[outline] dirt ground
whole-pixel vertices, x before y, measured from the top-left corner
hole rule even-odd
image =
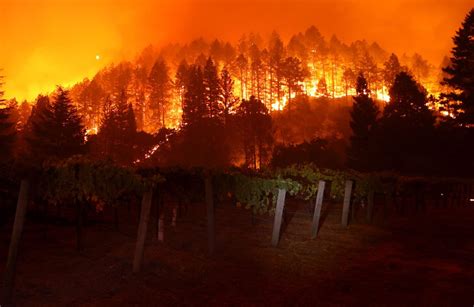
[[[75,252],[75,227],[67,223],[46,223],[42,220],[29,218],[25,226],[19,256],[14,301],[17,306],[221,306],[421,306],[474,306],[474,204],[453,208],[430,208],[424,213],[407,211],[403,217],[390,210],[389,218],[383,219],[380,210],[376,211],[375,221],[370,225],[364,223],[362,210],[346,230],[340,225],[341,205],[331,204],[323,206],[324,220],[316,240],[310,240],[311,218],[307,205],[289,201],[279,247],[271,247],[272,216],[262,216],[252,222],[250,211],[229,205],[221,205],[216,208],[216,252],[210,258],[207,254],[205,208],[203,204],[195,204],[179,216],[175,228],[171,222],[171,207],[169,203],[165,213],[165,242],[157,242],[154,217],[150,222],[142,273],[134,275],[131,268],[137,229],[137,212],[121,208],[119,230],[115,230],[110,213],[103,218],[94,218],[85,229],[84,252]],[[4,272],[11,224],[0,230],[0,275]]]

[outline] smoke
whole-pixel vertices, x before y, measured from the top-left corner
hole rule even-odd
[[[258,32],[264,36],[276,29],[286,40],[292,34],[304,30],[313,24],[328,38],[333,34],[346,43],[359,39],[375,40],[383,47],[398,54],[418,52],[435,65],[439,64],[443,56],[448,53],[451,45],[451,38],[472,5],[471,0],[440,1],[436,0],[388,0],[384,1],[366,0],[273,0],[161,0],[116,1],[112,0],[1,0],[0,5],[2,24],[0,28],[0,65],[4,70],[6,96],[33,99],[38,93],[52,90],[56,84],[71,84],[85,77],[91,77],[98,69],[111,62],[130,58],[149,43],[158,45],[170,42],[185,42],[197,37],[217,38],[235,41],[245,32]],[[95,59],[100,54],[100,60]]]

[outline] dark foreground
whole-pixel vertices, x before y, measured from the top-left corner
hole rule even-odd
[[[384,222],[379,211],[373,225],[364,224],[362,214],[345,230],[340,225],[340,206],[322,207],[326,216],[317,239],[309,240],[310,218],[304,204],[291,209],[297,212],[288,214],[279,247],[271,247],[271,217],[266,216],[253,222],[249,211],[227,205],[216,208],[217,250],[211,258],[207,256],[205,209],[200,203],[178,218],[176,226],[172,228],[170,207],[166,213],[165,243],[159,243],[156,238],[156,226],[151,219],[143,272],[137,275],[131,273],[131,264],[135,245],[137,213],[124,208],[120,213],[119,231],[115,230],[110,215],[90,221],[85,230],[85,250],[79,253],[75,251],[75,228],[60,221],[44,223],[44,219],[31,217],[27,220],[20,251],[14,299],[17,306],[174,306],[178,305],[233,306],[285,305],[352,306],[358,305],[373,306],[473,306],[474,299],[474,205],[452,208],[432,208],[426,213],[406,212],[402,217],[391,212],[390,218]],[[11,225],[0,228],[0,274],[4,270]]]

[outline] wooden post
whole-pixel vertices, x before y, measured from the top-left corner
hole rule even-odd
[[[144,249],[150,212],[152,201],[152,196],[153,192],[151,188],[143,194],[141,210],[140,218],[137,237],[136,247],[134,257],[133,268],[133,272],[136,273],[140,272],[142,264],[144,252]]]
[[[385,197],[383,205],[383,215],[384,223],[388,218],[388,216],[389,210],[392,210],[394,198],[392,193],[388,192],[390,193],[385,193]]]
[[[176,204],[173,208],[172,213],[172,227],[175,227],[176,225],[176,224],[178,209]]]
[[[207,221],[208,243],[208,248],[209,256],[213,254],[215,250],[215,222],[214,201],[213,197],[212,176],[207,174],[205,177],[205,197],[207,209]]]
[[[345,227],[349,226],[348,225],[348,221],[350,208],[351,196],[352,192],[353,182],[352,180],[347,180],[345,184],[345,188],[344,199],[342,215],[342,225]]]
[[[83,205],[81,201],[77,200],[76,201],[76,250],[79,252],[83,250],[83,223],[84,225],[83,216]]]
[[[164,214],[163,210],[160,210],[159,215],[158,235],[158,240],[159,242],[163,242],[164,240],[165,224],[164,226]]]
[[[320,180],[318,185],[318,189],[317,194],[315,206],[313,217],[312,226],[311,238],[313,239],[316,238],[317,234],[318,234],[320,217],[323,200],[324,193],[326,181]]]
[[[0,305],[4,304],[6,305],[11,303],[15,278],[17,257],[27,208],[29,193],[30,183],[24,178],[21,182],[15,217],[9,250],[5,272],[4,278],[2,295]]]
[[[114,210],[114,220],[115,230],[119,230],[119,218],[118,209],[118,205],[115,205]]]
[[[370,190],[368,196],[368,203],[366,219],[367,217],[367,223],[371,223],[372,221],[374,205],[374,200],[375,192],[372,190]]]
[[[280,236],[280,232],[284,207],[285,202],[286,190],[284,189],[279,189],[278,192],[277,202],[274,221],[273,230],[272,240],[272,244],[275,248],[278,244]]]

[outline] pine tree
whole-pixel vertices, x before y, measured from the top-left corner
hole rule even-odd
[[[103,119],[97,136],[98,140],[98,153],[101,158],[104,157],[122,165],[128,165],[132,163],[134,158],[134,148],[137,128],[135,116],[132,105],[128,103],[125,92],[123,90],[114,104],[109,96],[104,104]]]
[[[457,120],[462,124],[474,125],[474,9],[471,9],[463,21],[462,25],[453,38],[454,46],[451,52],[450,65],[443,68],[443,71],[449,75],[444,78],[444,84],[448,85],[453,90],[444,96],[450,102],[454,102],[458,103],[461,110]]]
[[[170,98],[172,86],[170,77],[169,76],[169,69],[164,60],[160,58],[156,61],[151,70],[149,77],[149,85],[151,90],[150,97],[150,108],[153,113],[153,120],[158,122],[160,127],[165,127],[166,125],[165,121],[166,117],[166,113],[168,109],[170,102]]]
[[[73,105],[69,97],[69,92],[58,86],[52,105],[47,104],[46,99],[41,100],[42,105],[36,107],[31,124],[31,130],[27,139],[31,156],[35,160],[39,162],[48,159],[61,159],[69,157],[76,154],[84,153],[85,131],[81,118],[78,114],[77,110]]]
[[[304,81],[304,80],[309,74],[307,70],[302,67],[302,62],[297,58],[293,57],[289,57],[284,60],[282,67],[282,75],[284,79],[288,89],[288,104],[291,100],[292,93],[297,93],[301,91],[301,87],[300,83]]]
[[[200,121],[207,116],[208,112],[206,105],[206,90],[203,79],[203,74],[201,68],[196,65],[192,65],[189,70],[189,74],[188,83],[186,87],[186,92],[184,96],[183,110],[182,117],[182,127],[188,127]]]
[[[282,41],[278,33],[273,32],[270,39],[269,46],[269,58],[270,80],[270,102],[273,103],[276,98],[280,104],[282,101],[282,71],[282,64],[284,60],[285,49]]]
[[[240,80],[240,98],[243,99],[246,97],[247,83],[248,59],[243,55],[245,54],[240,54],[235,61],[236,70],[238,71],[238,75]]]
[[[371,166],[370,164],[372,157],[371,147],[373,140],[373,130],[377,122],[377,118],[379,111],[372,98],[369,97],[370,92],[368,88],[367,82],[362,73],[358,75],[356,88],[357,96],[354,97],[354,103],[351,112],[351,120],[350,125],[352,130],[352,134],[350,138],[350,145],[348,153],[348,160],[350,167],[358,170],[365,171],[371,170]]]
[[[189,66],[185,60],[183,60],[179,65],[176,72],[174,86],[175,84],[176,92],[177,92],[180,99],[181,105],[182,105],[184,101],[184,97],[186,90],[186,85],[188,84],[189,74]]]
[[[415,125],[428,126],[433,125],[434,119],[432,114],[426,105],[427,99],[427,92],[411,75],[406,72],[400,72],[396,77],[392,86],[389,91],[390,97],[390,103],[385,107],[383,115],[385,119],[393,118],[407,123],[408,124]]]
[[[317,89],[317,93],[322,96],[327,97],[329,96],[326,80],[325,78],[321,78],[318,82]]]
[[[16,123],[12,121],[11,113],[12,109],[11,106],[6,105],[5,100],[3,97],[4,93],[2,89],[3,83],[3,78],[4,77],[0,76],[0,162],[4,162],[10,158],[11,158],[12,149],[15,138],[15,128]]]
[[[392,53],[389,58],[384,64],[383,75],[384,82],[386,87],[389,88],[391,87],[394,81],[396,76],[400,73],[402,69],[399,61],[397,56],[393,53]]]
[[[235,111],[237,107],[238,103],[238,98],[234,97],[233,88],[234,82],[228,70],[224,67],[221,73],[220,84],[221,92],[222,98],[221,96],[222,108],[222,115],[224,123],[228,123],[229,119],[229,115]]]
[[[242,101],[237,110],[237,118],[239,122],[240,130],[245,158],[245,166],[252,168],[261,168],[269,158],[271,147],[273,143],[272,126],[272,119],[266,106],[260,101],[253,96],[251,96],[249,100],[242,100]]]
[[[352,69],[349,68],[345,69],[343,73],[342,80],[344,84],[346,98],[348,96],[349,90],[349,89],[354,87],[356,83],[356,74],[354,73]]]
[[[219,115],[221,106],[220,103],[221,93],[221,89],[219,85],[219,79],[216,65],[215,65],[213,60],[209,57],[204,68],[203,73],[203,82],[205,89],[205,96],[206,104],[208,111],[208,118],[215,118]]]
[[[385,108],[381,119],[378,126],[377,141],[380,151],[377,156],[380,161],[380,167],[384,169],[388,169],[411,173],[416,172],[424,172],[432,169],[435,162],[428,158],[432,156],[433,150],[434,116],[427,106],[427,97],[426,90],[409,74],[402,71],[396,77],[392,86],[389,91],[390,97],[390,101]]]

